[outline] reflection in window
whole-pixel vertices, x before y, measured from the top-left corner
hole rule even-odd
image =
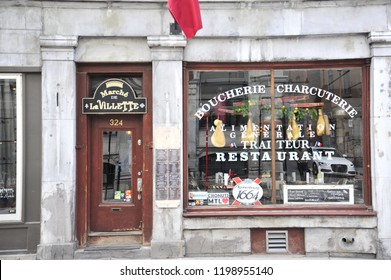
[[[132,202],[131,170],[132,148],[132,131],[103,131],[103,177],[102,202]]]
[[[4,75],[0,75],[0,212],[2,220],[17,220],[21,218],[21,211],[19,207],[21,200],[21,158],[22,154],[21,145],[18,141],[21,131],[21,117],[19,116],[21,113],[21,83],[20,76]]]
[[[340,69],[223,71],[189,71],[188,108],[188,187],[189,206],[207,205],[212,206],[229,206],[242,205],[254,207],[269,204],[344,204],[363,203],[363,156],[362,133],[362,85],[361,68]]]

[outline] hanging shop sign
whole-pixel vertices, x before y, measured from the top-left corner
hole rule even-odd
[[[133,88],[124,80],[113,78],[114,79],[109,79],[101,83],[96,89],[92,98],[83,98],[82,109],[83,114],[145,114],[147,111],[147,101],[145,97],[137,97]]]
[[[235,177],[233,180],[236,184],[232,191],[232,194],[235,199],[235,201],[231,204],[234,205],[238,205],[242,204],[247,205],[259,205],[261,204],[259,200],[262,198],[263,194],[263,190],[261,186],[259,184],[261,183],[261,179],[257,178],[255,180],[247,179],[246,178],[243,182],[239,177]]]

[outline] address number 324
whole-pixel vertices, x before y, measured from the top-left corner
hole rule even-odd
[[[109,121],[109,125],[111,126],[115,126],[117,127],[119,126],[123,126],[123,120],[121,119],[110,119]]]

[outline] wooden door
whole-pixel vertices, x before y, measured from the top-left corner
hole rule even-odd
[[[139,234],[142,229],[142,242],[146,244],[150,243],[152,236],[152,151],[152,68],[150,63],[141,64],[127,63],[114,64],[110,63],[79,63],[77,67],[77,106],[76,165],[76,204],[76,227],[77,237],[80,246],[87,246],[93,237],[128,235],[124,233],[116,234],[101,234],[101,231],[125,231],[129,229],[137,230],[129,235]],[[123,131],[129,131],[128,126],[133,129],[138,137],[132,137],[132,158],[136,164],[132,166],[132,177],[131,181],[132,201],[109,201],[102,199],[104,190],[103,183],[112,182],[114,174],[109,170],[116,170],[112,163],[103,163],[103,139],[104,131],[108,132]],[[147,98],[147,110],[146,114],[118,115],[111,115],[87,114],[83,113],[83,99],[93,97],[97,88],[102,82],[114,78],[120,78],[130,84],[136,92],[136,96]],[[143,178],[142,183],[143,187],[141,200],[138,200],[137,178]],[[140,147],[136,138],[142,138]],[[137,175],[141,168],[142,176]],[[142,122],[142,130],[138,130]],[[111,189],[107,188],[107,196]],[[106,217],[107,212],[113,214]]]
[[[142,229],[142,185],[143,152],[142,145],[143,141],[142,132],[142,117],[137,115],[111,115],[107,116],[97,115],[91,117],[91,131],[89,140],[91,149],[90,158],[90,192],[90,232],[97,232],[128,231]]]

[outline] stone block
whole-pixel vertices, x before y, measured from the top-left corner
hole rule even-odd
[[[377,252],[377,258],[380,259],[391,260],[391,238],[383,238],[385,239],[379,238]]]
[[[64,243],[46,244],[42,244],[38,245],[37,250],[37,259],[46,260],[64,260],[73,259],[74,257],[74,253],[76,249],[76,242],[72,242],[68,243]]]
[[[213,244],[212,249],[215,254],[246,253],[251,253],[251,248],[250,229],[221,229],[219,230],[213,230],[212,232],[213,240]]]
[[[39,54],[40,51],[39,46],[39,31],[17,30],[0,30],[0,36],[1,42],[0,49],[0,53],[8,53],[29,54]]]
[[[220,217],[184,218],[183,225],[184,229],[188,230],[193,229],[193,230],[200,229],[230,229],[235,228],[239,229],[254,228],[375,228],[377,225],[377,218],[374,216],[367,217],[341,216],[305,216],[307,217],[299,216],[281,216],[277,217],[269,216],[259,216],[257,217]]]
[[[58,119],[65,120],[75,120],[76,118],[75,75],[76,70],[74,62],[66,62],[46,61],[43,66],[42,97],[42,118],[45,120],[49,119],[52,120]]]
[[[163,17],[160,7],[144,9],[140,8],[140,3],[136,3],[137,7],[116,7],[108,8],[105,6],[100,8],[92,6],[86,6],[83,2],[82,7],[78,6],[61,8],[62,7],[46,8],[43,12],[43,20],[45,23],[45,34],[79,34],[83,36],[145,36],[145,34],[158,35],[162,30],[161,25],[169,27],[169,15],[167,11],[167,17]],[[170,31],[167,27],[167,33]]]
[[[151,258],[157,259],[172,258],[181,258],[185,256],[185,244],[184,240],[170,240],[160,241],[152,240],[151,243]]]
[[[79,62],[105,62],[109,61],[124,62],[147,62],[151,61],[151,57],[150,50],[145,39],[143,38],[80,38],[76,49],[75,60]]]
[[[391,58],[378,58],[372,58],[371,81],[372,79],[371,86],[372,88],[371,93],[372,109],[371,116],[376,117],[389,117],[391,113],[391,103],[390,99],[391,91],[390,87],[391,81]],[[391,50],[391,43],[390,48]]]
[[[42,120],[42,153],[44,159],[42,163],[42,181],[46,182],[51,181],[71,181],[75,180],[75,154],[74,152],[76,132],[75,123],[73,120]]]
[[[42,182],[41,223],[41,244],[54,244],[71,242],[74,237],[75,205],[75,182],[66,182],[59,181],[55,182]]]
[[[305,249],[307,253],[315,253],[344,254],[348,253],[357,254],[376,254],[376,236],[377,234],[375,229],[360,229],[342,228],[336,229],[330,228],[326,229],[316,228],[307,228],[305,231]]]
[[[373,30],[387,30],[387,18],[386,9],[379,5],[367,6],[335,7],[321,7],[323,8],[316,7],[305,9],[303,10],[302,21],[302,33],[307,34],[317,34],[327,33],[331,34],[346,33],[369,32]],[[336,23],[343,23],[344,24],[338,24]]]
[[[213,252],[213,243],[212,230],[187,230],[185,231],[184,232],[184,236],[186,243],[186,254],[189,255],[194,255],[209,254]]]
[[[268,61],[304,60],[325,59],[367,58],[370,54],[370,49],[367,43],[367,36],[361,35],[331,36],[305,37],[295,37],[259,39],[247,38],[234,39],[230,38],[216,38],[200,39],[196,42],[189,42],[184,53],[184,61],[224,61],[241,61],[245,62]],[[218,51],[224,48],[224,52]]]
[[[86,260],[97,259],[150,259],[150,247],[137,247],[131,248],[131,246],[122,246],[120,247],[112,247],[114,248],[106,247],[96,247],[80,249],[76,250],[74,255],[74,259],[84,259]]]
[[[184,235],[186,242],[186,254],[189,255],[214,254],[220,255],[223,254],[234,254],[251,253],[250,229],[217,229],[215,230],[203,230],[185,231]]]
[[[42,30],[41,12],[41,8],[37,7],[30,7],[26,8],[22,5],[19,7],[0,7],[0,23],[1,29],[9,29],[20,30],[24,29],[29,30]]]

